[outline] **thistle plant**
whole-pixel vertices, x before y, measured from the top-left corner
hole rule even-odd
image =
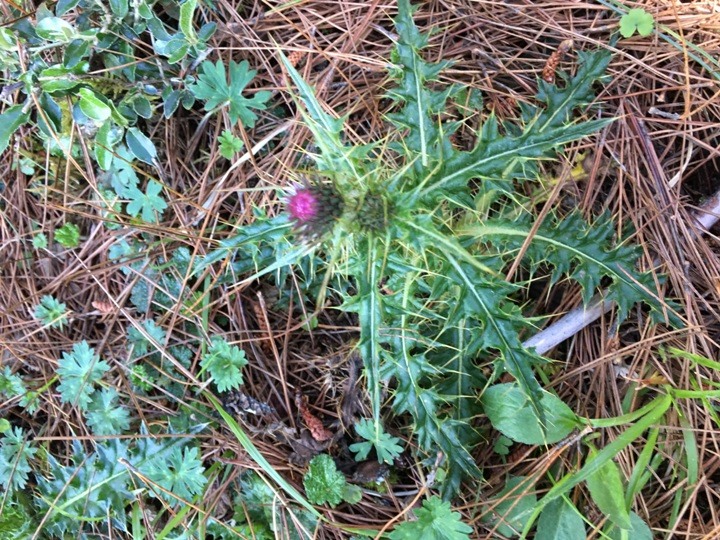
[[[580,284],[586,301],[604,284],[621,322],[636,302],[644,302],[655,315],[662,311],[652,274],[637,271],[638,251],[616,237],[614,226],[606,216],[588,224],[579,214],[553,211],[537,224],[530,201],[518,187],[539,180],[539,161],[552,159],[564,145],[588,136],[612,123],[611,118],[576,121],[574,115],[594,102],[594,87],[601,81],[612,56],[607,51],[579,52],[576,72],[559,86],[539,80],[536,101],[522,104],[518,121],[502,123],[491,113],[477,130],[475,146],[466,151],[454,147],[451,137],[462,125],[446,112],[459,109],[467,88],[441,86],[438,77],[448,62],[429,63],[419,54],[429,41],[415,26],[409,0],[399,0],[395,23],[398,36],[391,59],[389,98],[394,102],[386,138],[360,146],[348,145],[343,134],[344,122],[324,111],[311,89],[288,60],[280,56],[295,88],[291,91],[318,150],[313,181],[297,187],[286,197],[286,215],[254,223],[205,259],[206,266],[234,249],[247,260],[247,246],[254,248],[254,278],[292,264],[302,267],[308,259],[324,261],[328,274],[353,285],[335,291],[340,309],[357,314],[360,330],[358,347],[363,359],[373,418],[360,421],[364,437],[378,458],[388,462],[401,451],[397,438],[388,436],[381,422],[382,387],[390,388],[395,415],[409,414],[413,421],[406,429],[414,434],[421,452],[431,460],[439,450],[447,459],[443,493],[454,494],[464,476],[481,477],[471,451],[481,438],[472,421],[487,408],[502,419],[502,393],[512,393],[512,412],[535,424],[536,444],[556,442],[579,423],[572,414],[559,423],[559,400],[542,389],[534,372],[544,359],[522,346],[521,334],[535,328],[518,303],[523,284],[506,280],[507,270],[522,253],[521,263],[531,272],[547,267],[553,284],[563,276]],[[271,248],[274,241],[294,234],[295,238],[316,240],[308,249]],[[477,398],[507,372],[515,382],[483,400]]]

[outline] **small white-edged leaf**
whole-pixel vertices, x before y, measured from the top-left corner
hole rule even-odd
[[[112,112],[111,108],[96,96],[93,90],[84,87],[78,88],[78,93],[80,97],[79,106],[82,112],[89,118],[99,123],[103,123],[111,116]]]
[[[148,164],[153,165],[157,155],[157,151],[153,142],[137,128],[133,126],[133,128],[128,129],[126,136],[126,142],[131,153],[138,159]]]
[[[180,7],[180,12],[179,25],[189,45],[194,45],[198,42],[198,38],[193,26],[193,19],[195,10],[197,6],[197,0],[185,0]]]
[[[49,41],[69,42],[77,38],[77,33],[74,27],[64,20],[57,17],[46,17],[37,23],[35,30],[40,37]]]

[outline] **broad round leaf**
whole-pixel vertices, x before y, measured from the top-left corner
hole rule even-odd
[[[546,422],[544,434],[540,420],[534,412],[529,399],[515,383],[493,385],[483,393],[481,400],[486,414],[495,428],[509,438],[516,442],[534,445],[551,444],[559,441],[568,435],[572,430],[580,425],[579,419],[565,403],[551,393],[544,391],[540,403],[545,412]]]
[[[29,112],[23,110],[23,104],[19,104],[9,107],[6,111],[0,115],[0,153],[4,151],[9,144],[10,139],[14,132],[29,119]]]
[[[630,512],[630,523],[631,527],[626,531],[627,535],[626,538],[633,540],[653,540],[653,533],[649,526],[634,512]],[[611,540],[622,540],[622,533],[623,531],[616,526],[612,526],[607,533],[607,537]]]
[[[581,516],[572,504],[561,498],[559,498],[550,502],[543,510],[539,517],[536,537],[545,540],[575,540],[585,538],[586,534],[584,522]]]

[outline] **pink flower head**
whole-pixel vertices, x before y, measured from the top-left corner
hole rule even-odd
[[[298,189],[288,197],[287,208],[290,215],[293,219],[302,224],[311,221],[317,217],[319,204],[317,194],[313,193],[312,189],[308,187],[303,187]]]
[[[344,211],[344,201],[342,196],[331,183],[311,183],[306,180],[301,184],[297,184],[293,187],[285,198],[286,209],[294,223],[296,232],[305,240],[315,240],[331,230]]]

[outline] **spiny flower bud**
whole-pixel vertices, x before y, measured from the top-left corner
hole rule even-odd
[[[341,195],[332,184],[312,184],[307,182],[293,186],[285,201],[287,210],[295,225],[295,229],[305,240],[312,240],[320,237],[331,230],[336,220],[342,216],[345,206],[345,202]]]
[[[381,231],[387,227],[390,219],[392,209],[391,204],[380,194],[373,192],[369,192],[365,196],[357,215],[357,220],[362,230]]]

